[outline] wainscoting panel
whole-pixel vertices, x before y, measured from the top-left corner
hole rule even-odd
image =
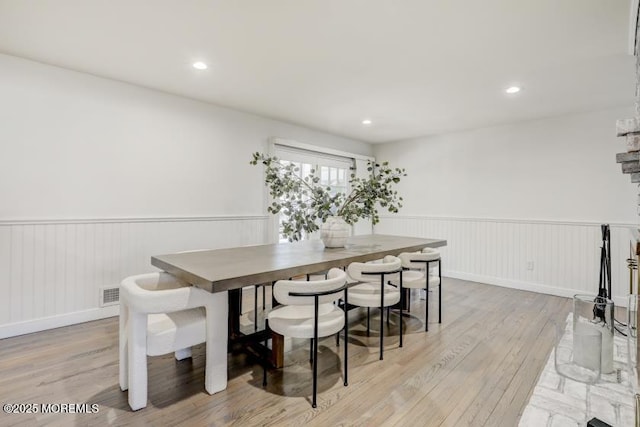
[[[116,315],[117,307],[100,308],[100,288],[118,286],[124,277],[157,270],[150,263],[150,256],[184,250],[209,249],[267,243],[269,222],[267,216],[238,216],[230,217],[83,220],[45,221],[0,221],[0,338]]]
[[[568,297],[578,293],[597,293],[599,276],[601,237],[600,224],[591,223],[467,218],[452,218],[396,215],[381,217],[381,222],[375,226],[375,233],[438,238],[447,239],[448,245],[442,249],[443,261],[443,274],[450,277]],[[611,224],[612,291],[615,303],[626,306],[626,296],[629,292],[629,275],[626,260],[629,256],[629,243],[632,238],[631,230],[638,227],[631,224]]]

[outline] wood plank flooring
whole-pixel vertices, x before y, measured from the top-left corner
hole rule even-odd
[[[349,349],[349,386],[343,387],[341,363],[344,342],[336,349],[335,336],[320,341],[318,409],[310,408],[311,372],[308,360],[308,341],[294,340],[292,351],[285,355],[285,369],[270,371],[267,389],[262,388],[262,367],[243,353],[229,354],[229,383],[226,391],[210,396],[204,391],[204,345],[195,347],[192,358],[177,363],[172,355],[148,358],[149,402],[146,408],[136,412],[129,411],[126,394],[118,387],[118,320],[113,318],[17,337],[0,340],[0,403],[97,403],[100,411],[94,414],[0,414],[0,426],[25,425],[81,426],[128,425],[174,426],[283,426],[414,426],[516,426],[552,346],[553,338],[552,321],[564,321],[571,308],[568,299],[452,279],[443,279],[443,323],[437,324],[437,290],[431,296],[429,332],[424,333],[424,303],[415,292],[412,297],[411,317],[403,319],[406,333],[403,348],[398,348],[398,317],[392,313],[390,329],[386,330],[384,361],[378,361],[378,315],[375,309],[370,338],[365,333],[366,321],[353,312]],[[245,293],[244,310],[253,310],[253,291]],[[242,317],[245,327],[252,329],[250,313]]]

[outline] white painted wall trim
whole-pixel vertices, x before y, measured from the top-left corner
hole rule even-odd
[[[67,326],[80,323],[102,319],[117,316],[119,315],[119,305],[109,306],[110,307],[97,308],[69,313],[8,324],[0,325],[0,339],[26,334]]]
[[[71,219],[52,219],[48,218],[38,219],[0,219],[0,226],[25,225],[47,225],[70,224],[81,224],[138,223],[180,222],[200,222],[223,221],[267,220],[270,217],[266,215],[236,215],[234,216],[206,216],[164,217],[133,217],[111,218],[93,218]]]
[[[392,219],[409,220],[434,220],[483,222],[504,223],[527,224],[542,224],[555,225],[578,226],[599,226],[608,222],[577,221],[559,220],[520,219],[508,218],[491,218],[469,217],[441,216],[409,215],[380,215],[380,219]],[[624,223],[613,223],[609,222],[610,227],[631,228],[639,228],[640,224]]]

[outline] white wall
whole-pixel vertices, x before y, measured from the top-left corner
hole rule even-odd
[[[637,222],[636,189],[615,162],[615,154],[625,150],[624,140],[615,136],[615,123],[617,118],[632,117],[634,113],[631,107],[576,115],[570,115],[510,125],[442,135],[375,146],[375,155],[380,160],[387,160],[406,168],[409,175],[398,187],[406,200],[401,214],[551,220],[576,220],[600,222]]]
[[[267,150],[269,137],[278,137],[370,156],[373,149],[368,144],[160,92],[0,54],[0,158],[0,287],[0,337],[17,334],[113,314],[113,309],[98,309],[99,287],[117,285],[124,276],[151,270],[149,256],[170,251],[264,243],[268,235],[262,168],[249,165],[252,152]]]
[[[633,115],[632,107],[578,114],[404,141],[375,146],[374,153],[378,160],[388,160],[394,165],[405,167],[409,175],[397,187],[406,201],[400,215],[384,217],[376,232],[425,235],[449,239],[445,261],[446,275],[495,284],[569,296],[576,291],[597,291],[599,261],[600,223],[612,223],[614,293],[619,303],[628,292],[628,279],[625,260],[629,252],[630,227],[638,224],[637,207],[637,188],[615,162],[615,154],[625,150],[624,140],[615,137],[615,120]]]
[[[0,172],[0,192],[3,202],[0,208],[0,219],[176,216],[226,214],[262,214],[264,209],[262,186],[254,185],[262,181],[262,169],[249,165],[252,151],[266,150],[268,137],[275,136],[367,155],[371,153],[371,145],[151,90],[7,56],[0,54],[0,140],[4,162]]]

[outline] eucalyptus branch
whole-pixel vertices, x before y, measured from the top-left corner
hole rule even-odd
[[[275,157],[267,158],[264,154],[254,153],[254,160],[249,163],[256,165],[258,160],[262,160],[262,163],[268,166],[271,166],[271,164],[275,164],[274,168],[275,167],[281,171],[287,168],[277,161],[278,159]],[[310,186],[304,179],[296,174],[291,174],[291,176],[299,182],[307,187],[308,189],[313,191],[314,187]],[[274,160],[277,160],[275,162],[267,162],[267,159]],[[256,158],[255,156],[259,156]]]
[[[362,189],[359,190],[353,189],[349,194],[346,199],[341,205],[339,209],[337,210],[336,215],[340,217],[343,213],[346,207],[347,206],[351,203],[357,200],[359,195],[362,191]]]
[[[352,173],[349,182],[352,189],[348,194],[338,193],[331,195],[330,188],[319,184],[320,179],[316,176],[301,177],[296,173],[299,169],[292,164],[283,165],[278,158],[255,152],[250,163],[254,165],[260,163],[265,166],[265,185],[269,187],[273,202],[268,208],[269,212],[275,214],[282,212],[287,216],[282,222],[283,233],[290,241],[302,239],[304,233],[310,233],[319,230],[318,222],[325,222],[328,217],[333,215],[342,217],[347,224],[353,224],[361,218],[370,218],[373,224],[379,223],[378,207],[382,207],[393,213],[397,213],[402,206],[402,199],[393,188],[406,174],[404,169],[397,168],[391,169],[386,161],[382,164],[369,162],[367,169],[371,175],[366,178],[358,178]]]

